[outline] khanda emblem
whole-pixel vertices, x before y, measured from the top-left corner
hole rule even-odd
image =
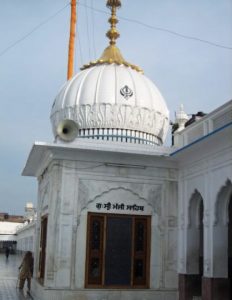
[[[127,100],[133,95],[133,91],[126,85],[124,87],[120,89],[120,94]]]

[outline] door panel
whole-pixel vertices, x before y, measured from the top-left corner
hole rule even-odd
[[[132,219],[128,217],[107,217],[106,243],[105,264],[105,285],[124,285],[129,286],[131,283],[131,265],[132,243],[132,238],[131,240],[132,232]]]

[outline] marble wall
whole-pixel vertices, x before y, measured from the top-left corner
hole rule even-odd
[[[122,157],[116,153],[105,153],[105,160],[99,159],[97,151],[89,158],[82,154],[81,160],[77,150],[77,159],[70,160],[66,159],[53,159],[39,179],[39,197],[36,245],[36,268],[38,272],[40,233],[40,221],[43,216],[48,216],[48,223],[45,277],[43,287],[34,279],[33,290],[36,296],[44,293],[43,300],[50,299],[74,299],[76,294],[81,299],[93,299],[91,290],[85,288],[86,239],[87,233],[87,212],[97,212],[110,214],[145,215],[151,216],[151,246],[150,269],[150,288],[136,291],[108,290],[103,292],[102,289],[94,289],[95,299],[136,299],[154,299],[154,295],[159,299],[176,299],[177,291],[177,216],[178,212],[177,203],[177,171],[174,163],[166,158],[157,157],[152,161],[143,156],[130,155],[130,163],[122,162]]]

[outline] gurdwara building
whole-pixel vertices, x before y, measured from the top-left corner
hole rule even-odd
[[[54,143],[36,142],[33,146],[22,175],[36,177],[38,181],[38,198],[35,243],[35,269],[32,290],[33,295],[42,300],[64,300],[68,299],[93,300],[188,300],[197,299],[212,300],[231,299],[232,251],[232,101],[228,102],[209,114],[190,120],[181,108],[177,115],[173,146],[167,148],[163,145],[169,126],[169,113],[165,101],[155,84],[145,76],[140,68],[126,61],[115,44],[118,33],[115,26],[117,22],[115,11],[120,4],[119,0],[108,1],[107,5],[113,10],[110,20],[111,28],[107,34],[110,40],[100,59],[85,65],[81,71],[66,82],[57,95],[51,109],[51,121],[54,134]]]

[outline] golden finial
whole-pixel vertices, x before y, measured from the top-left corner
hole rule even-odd
[[[108,20],[108,21],[111,25],[111,29],[106,33],[106,35],[110,40],[110,45],[115,45],[116,41],[116,40],[120,35],[116,28],[116,25],[118,22],[116,15],[116,9],[122,6],[120,0],[108,0],[106,6],[111,9],[111,16]]]
[[[107,2],[106,6],[109,7],[121,7],[121,0],[107,0]]]
[[[121,1],[119,0],[107,0],[106,6],[111,9],[111,16],[108,21],[111,25],[111,28],[107,31],[106,35],[110,40],[109,44],[110,44],[104,51],[100,59],[85,65],[81,68],[81,70],[89,68],[96,65],[105,64],[112,64],[114,63],[120,65],[125,65],[126,67],[130,67],[135,70],[139,72],[143,73],[143,70],[138,67],[138,66],[128,63],[123,57],[120,51],[116,45],[116,40],[120,35],[116,28],[116,24],[118,23],[118,20],[116,16],[116,9],[121,7]]]

